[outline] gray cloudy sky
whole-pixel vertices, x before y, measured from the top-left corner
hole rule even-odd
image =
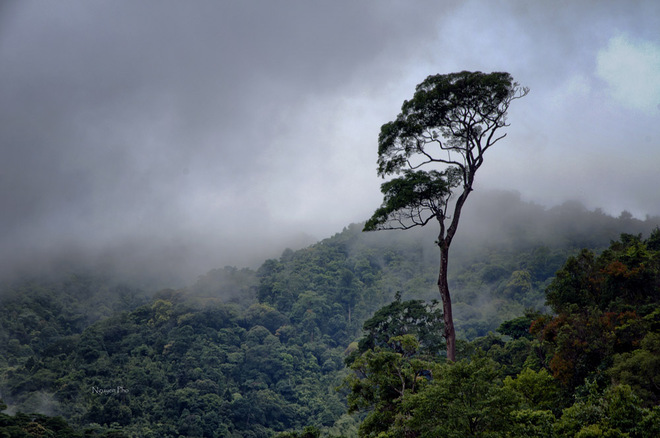
[[[477,187],[518,190],[524,199],[551,206],[573,198],[617,216],[624,208],[640,218],[660,212],[660,1],[643,1],[337,1],[69,1],[47,2],[23,0],[0,2],[0,262],[5,265],[79,246],[89,257],[128,246],[133,257],[167,259],[173,265],[190,264],[201,273],[220,265],[253,265],[281,253],[283,248],[330,236],[349,223],[365,220],[381,201],[375,167],[379,126],[397,115],[403,100],[412,96],[415,85],[429,75],[463,70],[508,71],[532,92],[511,107],[508,138],[491,151],[477,179]]]

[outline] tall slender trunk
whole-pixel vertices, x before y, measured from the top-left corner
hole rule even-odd
[[[472,190],[471,185],[474,175],[473,171],[466,178],[468,183],[464,186],[464,190],[458,198],[454,207],[453,217],[449,226],[445,229],[444,216],[438,219],[440,226],[440,232],[437,242],[441,253],[439,274],[438,279],[438,287],[443,305],[443,315],[445,327],[445,334],[447,350],[447,359],[452,362],[455,362],[456,354],[456,342],[451,299],[448,282],[448,271],[449,249],[452,241],[457,231],[462,208],[469,194]]]
[[[438,280],[438,287],[441,297],[443,305],[443,314],[445,329],[445,334],[447,350],[447,360],[454,362],[455,360],[455,332],[452,311],[452,306],[447,277],[449,246],[440,244],[441,256]]]

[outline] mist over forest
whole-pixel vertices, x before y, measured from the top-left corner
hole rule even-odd
[[[510,109],[508,137],[489,157],[477,180],[475,190],[517,190],[523,199],[551,208],[572,199],[616,217],[624,209],[641,219],[659,214],[657,124],[659,95],[657,59],[658,2],[638,1],[634,7],[617,2],[579,3],[558,7],[515,0],[499,5],[481,2],[429,1],[412,8],[404,2],[332,2],[321,5],[241,3],[182,5],[177,2],[105,2],[72,0],[56,6],[29,1],[5,1],[0,7],[0,118],[0,270],[9,274],[28,261],[43,264],[69,257],[134,267],[130,254],[174,273],[173,283],[223,265],[255,266],[287,247],[298,248],[313,243],[351,223],[365,221],[380,203],[379,180],[375,172],[379,126],[394,118],[403,100],[430,74],[458,71],[507,71],[532,93]]]
[[[260,251],[238,245],[227,247],[216,241],[192,241],[174,236],[166,242],[148,237],[116,242],[109,246],[86,245],[82,242],[25,254],[15,253],[8,255],[2,266],[1,278],[5,281],[36,275],[66,275],[71,272],[101,272],[127,282],[152,290],[167,287],[182,287],[192,284],[196,278],[211,270],[225,266],[256,269],[267,259],[278,258],[286,248],[297,250],[311,245],[324,238],[302,235],[293,239],[276,239],[272,242],[263,242]],[[635,218],[628,212],[623,211],[615,218],[598,209],[590,210],[578,201],[569,201],[550,208],[522,200],[519,193],[512,191],[496,191],[484,189],[475,191],[466,207],[452,252],[457,256],[450,265],[460,263],[460,256],[478,257],[480,251],[490,248],[513,250],[532,243],[552,246],[571,239],[585,247],[604,246],[621,233],[646,233],[655,226],[660,225],[660,217]],[[408,231],[390,231],[375,233],[369,239],[390,239],[393,233],[404,239],[419,240],[433,264],[438,257],[434,234],[438,232],[432,225],[424,229]],[[216,260],[226,261],[221,265],[215,264]],[[594,235],[599,235],[599,240],[594,242]],[[242,253],[254,254],[247,258]]]
[[[436,371],[444,362],[436,286],[438,256],[432,226],[412,231],[362,232],[360,224],[349,224],[340,232],[297,250],[285,248],[255,268],[215,267],[180,287],[160,285],[168,278],[157,264],[126,271],[71,259],[55,272],[38,269],[2,282],[0,330],[0,396],[6,405],[0,415],[0,430],[29,430],[37,425],[58,435],[110,437],[155,436],[355,437],[372,428],[395,427],[389,419],[372,421],[391,410],[391,395],[364,395],[372,380],[354,380],[366,370],[370,379],[389,378],[376,364],[384,362],[442,376],[437,385],[467,384],[451,380],[452,370],[486,379],[475,384],[484,391],[513,391],[504,399],[496,398],[496,409],[481,407],[478,413],[486,429],[513,428],[514,436],[529,436],[534,429],[569,437],[584,425],[572,422],[574,412],[609,409],[625,401],[632,410],[590,419],[589,427],[625,428],[612,420],[637,413],[640,422],[635,436],[651,437],[658,423],[652,409],[660,397],[652,384],[657,363],[653,341],[658,287],[655,265],[660,247],[659,218],[636,219],[625,213],[616,218],[571,202],[549,209],[524,201],[514,192],[485,192],[475,196],[458,235],[450,269],[460,360],[451,368]],[[631,284],[648,292],[623,294],[611,302],[597,296],[593,314],[570,313],[579,294],[574,291],[559,299],[564,276],[574,277],[593,269],[604,292]],[[595,346],[593,350],[568,348],[550,336],[558,321],[568,320],[578,328],[567,340]],[[419,338],[419,352],[401,354],[391,335]],[[585,390],[584,382],[593,382],[591,402],[573,402],[575,395]],[[527,394],[530,379],[542,388],[529,402],[514,398]],[[629,376],[649,354],[640,374],[650,373],[651,383]],[[545,419],[539,425],[526,423],[529,415]],[[608,386],[610,375],[625,386]],[[453,419],[476,413],[454,412]],[[377,404],[370,409],[360,408],[364,402]]]
[[[654,0],[563,2],[460,0],[299,2],[294,0],[217,2],[63,0],[59,2],[0,1],[0,437],[185,437],[272,438],[599,437],[657,438],[660,434],[660,56],[660,3]],[[385,231],[390,225],[424,225],[428,225]]]

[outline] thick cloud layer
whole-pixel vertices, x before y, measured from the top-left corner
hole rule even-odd
[[[332,234],[349,223],[364,220],[381,201],[375,169],[378,126],[396,116],[403,100],[411,96],[415,85],[429,74],[466,70],[507,71],[533,91],[511,109],[508,139],[492,152],[478,177],[478,188],[515,189],[526,199],[551,206],[572,198],[614,214],[626,209],[641,217],[660,214],[660,38],[660,5],[654,1],[535,2],[439,1],[228,2],[96,1],[83,0],[46,3],[34,1],[4,2],[0,8],[0,258],[5,270],[67,251],[88,258],[116,257],[137,270],[141,263],[162,263],[166,270],[198,274],[223,264],[251,265],[278,254],[286,246],[301,245]]]

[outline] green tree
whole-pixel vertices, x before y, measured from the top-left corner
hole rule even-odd
[[[595,382],[588,382],[586,386],[588,391],[586,396],[578,398],[573,405],[563,410],[562,417],[553,425],[556,436],[595,437],[656,437],[660,427],[659,409],[643,409],[641,400],[634,394],[628,385],[619,385],[608,387],[602,394],[597,390]]]
[[[350,388],[351,392],[348,396],[349,413],[365,410],[369,412],[359,428],[359,437],[378,437],[391,430],[398,418],[406,415],[401,406],[407,398],[421,390],[428,382],[432,375],[431,369],[435,364],[418,358],[419,343],[413,335],[404,335],[392,338],[389,343],[398,345],[395,351],[378,347],[374,350],[368,350],[356,359],[350,367],[355,372],[347,377],[346,383]]]
[[[365,224],[365,231],[381,229],[406,229],[427,224],[435,218],[441,228],[437,240],[441,255],[438,285],[443,304],[448,360],[455,361],[455,334],[447,275],[449,248],[457,230],[463,206],[473,188],[475,174],[483,162],[485,151],[506,136],[499,131],[507,126],[506,115],[512,101],[526,95],[529,90],[518,85],[508,73],[464,72],[430,76],[417,86],[413,99],[403,103],[402,109],[396,120],[383,125],[379,136],[378,173],[381,177],[404,173],[381,186],[384,203]],[[417,170],[437,165],[446,166],[444,170]],[[460,187],[460,192],[454,200],[454,189]]]
[[[502,384],[497,363],[487,358],[474,357],[471,361],[463,360],[451,363],[437,365],[433,370],[433,380],[421,391],[410,396],[403,404],[403,412],[408,413],[408,418],[401,416],[393,430],[392,437],[408,436],[415,437],[488,437],[503,436],[512,429],[512,415],[519,403],[519,397],[513,390]]]
[[[442,314],[436,307],[437,301],[427,304],[420,300],[411,300],[402,302],[398,293],[395,301],[377,311],[374,316],[365,322],[363,326],[366,335],[359,341],[357,354],[361,354],[370,349],[383,348],[402,353],[398,345],[391,344],[391,339],[408,334],[416,336],[420,345],[420,352],[429,356],[436,356],[444,347],[439,334],[442,328]],[[347,360],[349,364],[354,357],[350,356]]]
[[[609,373],[615,383],[623,383],[631,386],[636,392],[648,405],[657,405],[660,401],[660,333],[650,332],[640,342],[640,348],[634,350],[630,352],[615,355],[613,359],[613,365]]]
[[[526,408],[532,409],[549,411],[556,408],[559,404],[560,390],[558,382],[543,368],[539,372],[526,368],[514,378],[508,376],[504,381],[504,385],[514,390],[520,394]]]
[[[534,320],[541,316],[538,312],[532,311],[528,311],[524,316],[515,318],[504,322],[498,327],[497,331],[502,334],[509,336],[514,339],[526,338],[527,339],[534,339],[529,330],[531,325]]]

